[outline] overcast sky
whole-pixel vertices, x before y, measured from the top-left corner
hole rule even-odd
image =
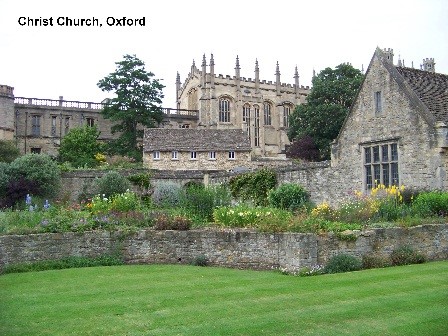
[[[214,54],[216,74],[234,75],[235,59],[239,54],[242,76],[253,78],[255,58],[259,61],[260,79],[275,80],[275,64],[279,61],[282,83],[293,83],[294,68],[297,64],[301,85],[310,85],[313,69],[317,72],[327,67],[334,67],[343,62],[350,62],[354,67],[366,69],[376,47],[394,49],[396,63],[400,55],[406,66],[419,67],[424,58],[435,58],[437,72],[448,74],[448,0],[387,0],[365,1],[361,0],[261,1],[242,0],[210,1],[195,0],[177,1],[110,0],[106,1],[82,0],[71,1],[49,0],[0,0],[0,84],[13,86],[16,97],[57,99],[62,96],[67,100],[98,102],[111,95],[98,89],[97,82],[115,70],[115,62],[120,61],[125,54],[134,54],[145,62],[147,70],[152,71],[165,84],[163,107],[175,107],[175,78],[178,70],[183,83],[194,59],[199,69],[204,52],[209,63],[210,53]],[[60,26],[68,21],[64,18],[77,19],[97,19],[102,26]],[[144,19],[145,26],[109,26],[114,20],[122,18]],[[37,26],[30,26],[28,18],[37,20]],[[43,26],[52,17],[53,26]]]

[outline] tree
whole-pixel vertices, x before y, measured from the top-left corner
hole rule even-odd
[[[307,135],[311,137],[319,149],[321,159],[330,159],[330,144],[337,136],[345,118],[354,100],[363,79],[363,75],[360,70],[354,68],[349,64],[340,64],[335,69],[327,68],[320,72],[317,76],[312,79],[313,86],[310,93],[307,97],[307,104],[297,106],[291,116],[288,136],[291,141],[302,138]]]
[[[9,163],[15,160],[20,154],[20,152],[15,145],[13,141],[9,140],[0,140],[0,162],[5,162]]]
[[[293,143],[289,147],[286,153],[287,157],[309,161],[319,161],[319,150],[314,141],[312,137],[308,135],[304,135],[298,139],[294,139]]]
[[[161,106],[163,95],[162,90],[165,86],[160,83],[158,79],[153,79],[154,73],[146,71],[144,62],[139,59],[134,55],[125,55],[122,61],[116,62],[117,66],[116,70],[98,82],[98,86],[102,91],[115,92],[116,97],[109,100],[108,104],[104,106],[102,113],[105,118],[117,122],[111,127],[112,134],[119,132],[121,136],[111,142],[110,148],[112,153],[133,157],[140,161],[142,157],[142,148],[137,139],[143,139],[143,127],[154,127],[163,120],[163,114]]]
[[[67,135],[62,139],[59,151],[59,159],[63,162],[70,162],[75,167],[95,167],[98,163],[94,156],[98,153],[101,153],[103,149],[103,145],[98,140],[100,133],[96,127],[83,126],[85,127],[75,128],[71,129]]]

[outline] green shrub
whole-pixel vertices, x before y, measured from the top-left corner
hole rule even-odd
[[[448,216],[448,192],[438,191],[432,191],[430,192],[422,192],[417,196],[412,204],[412,208],[415,213],[423,217],[438,216]]]
[[[174,207],[179,205],[181,200],[183,190],[180,185],[170,181],[156,183],[152,197],[155,204],[159,206]]]
[[[71,129],[67,135],[65,135],[61,141],[61,145],[59,149],[59,158],[60,162],[69,162],[74,168],[83,167],[96,167],[99,162],[95,159],[95,155],[102,152],[104,147],[98,140],[100,133],[96,126],[93,127],[85,126],[83,127],[75,128]]]
[[[215,209],[213,215],[215,223],[220,226],[227,227],[241,227],[239,228],[249,227],[262,228],[263,231],[268,231],[275,226],[279,226],[279,220],[285,229],[280,231],[286,231],[287,225],[292,217],[291,213],[285,210],[265,207],[253,207],[245,205],[239,205],[234,207],[229,206],[219,207]]]
[[[270,191],[268,195],[269,202],[270,206],[275,207],[280,209],[291,210],[296,210],[302,207],[307,203],[309,199],[309,195],[303,187],[297,184],[290,183],[286,183],[281,185],[275,189]]]
[[[155,230],[189,230],[192,224],[191,220],[185,217],[181,216],[171,216],[167,214],[159,214],[154,220],[154,226],[153,226]]]
[[[277,183],[277,177],[275,171],[268,169],[261,169],[260,171],[247,173],[235,176],[230,179],[229,184],[231,193],[234,198],[238,198],[244,201],[251,201],[257,206],[264,206],[268,205],[268,194],[271,189],[274,189]]]
[[[379,268],[387,267],[391,265],[390,260],[380,255],[374,254],[364,254],[362,258],[362,268],[364,269]]]
[[[19,180],[21,177],[28,181],[36,182],[39,191],[38,194],[43,197],[54,197],[58,192],[60,185],[60,171],[58,166],[47,154],[26,154],[26,155],[19,157],[10,164],[10,173],[11,179]]]
[[[204,221],[208,222],[213,220],[213,212],[216,207],[230,205],[231,201],[231,196],[228,190],[225,186],[207,186],[207,187],[195,185],[188,186],[182,194],[180,205],[192,216]]]
[[[353,256],[346,254],[340,254],[334,256],[330,259],[325,267],[325,273],[338,273],[354,271],[360,270],[362,267],[362,261],[357,258]]]
[[[10,168],[9,164],[4,162],[0,162],[0,200],[6,194],[6,190],[10,180],[10,171],[9,173]]]
[[[50,260],[40,261],[29,263],[23,263],[7,265],[3,270],[3,274],[12,273],[17,273],[41,271],[58,269],[75,268],[88,267],[121,265],[124,264],[122,257],[114,255],[104,255],[97,257],[93,258],[83,257],[69,257],[57,260]]]
[[[15,160],[15,159],[19,157],[20,153],[19,149],[17,148],[15,143],[11,140],[0,140],[0,162],[4,162],[9,163]]]
[[[122,175],[116,171],[110,171],[101,177],[95,180],[95,187],[97,191],[100,195],[104,195],[105,197],[109,197],[115,194],[119,194],[124,193],[131,187],[130,183],[127,178]]]
[[[199,266],[203,267],[208,266],[208,258],[204,255],[199,255],[194,258],[191,263],[194,266]]]
[[[427,260],[426,259],[424,255],[416,251],[412,248],[412,247],[404,245],[406,246],[400,246],[393,251],[390,256],[393,265],[403,265],[423,263]]]
[[[151,174],[149,173],[141,173],[137,174],[134,174],[127,177],[128,180],[133,184],[143,189],[149,189],[151,186]]]

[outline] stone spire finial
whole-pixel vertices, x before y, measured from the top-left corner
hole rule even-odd
[[[238,54],[236,57],[236,65],[235,69],[240,69],[239,58]]]
[[[296,98],[298,98],[299,81],[299,77],[297,65],[295,67],[294,77],[295,81],[294,85]]]
[[[398,65],[396,66],[401,67],[403,66],[401,59],[401,56],[399,53],[398,60]]]
[[[176,79],[176,83],[180,83],[180,76],[179,72],[177,72]]]
[[[206,66],[206,58],[205,53],[203,55],[202,64],[200,65],[205,66]]]
[[[280,81],[280,77],[279,62],[277,61],[276,67],[276,71],[275,76],[276,74],[276,87],[277,95],[281,95],[280,90],[281,83]]]
[[[194,73],[196,69],[195,61],[194,58],[192,63],[191,70],[192,75]]]
[[[259,70],[258,61],[256,58],[255,65],[255,93],[259,93],[259,87],[260,83],[259,78]]]

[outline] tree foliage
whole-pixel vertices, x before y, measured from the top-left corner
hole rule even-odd
[[[9,140],[0,140],[0,162],[5,162],[9,163],[15,160],[20,154],[20,152],[15,145],[13,141]]]
[[[62,139],[59,151],[60,161],[65,162],[70,162],[71,165],[75,167],[95,167],[98,163],[94,155],[103,151],[103,145],[98,140],[100,133],[96,127],[83,126],[85,127],[75,128],[71,129],[67,135]]]
[[[340,64],[335,69],[327,68],[320,72],[317,76],[313,78],[313,86],[310,93],[307,97],[307,104],[297,106],[291,116],[288,136],[290,140],[299,139],[307,135],[311,137],[319,149],[321,159],[330,159],[330,144],[337,136],[345,118],[354,100],[363,78],[361,71],[348,64]]]
[[[268,205],[268,195],[269,191],[275,188],[277,183],[277,177],[275,171],[264,168],[259,171],[241,174],[233,177],[229,180],[229,185],[231,193],[234,198],[239,198],[244,201],[250,201],[259,206],[264,206]]]
[[[300,159],[308,161],[318,161],[320,156],[319,155],[319,150],[314,141],[312,137],[308,135],[305,135],[300,138],[293,141],[293,142],[288,148],[286,153],[288,157],[296,159]]]
[[[162,90],[164,87],[158,79],[154,79],[154,73],[146,71],[144,62],[139,59],[134,55],[125,55],[122,61],[116,62],[117,66],[115,71],[99,81],[97,85],[103,91],[115,93],[116,97],[110,99],[101,112],[105,118],[115,122],[111,129],[112,133],[120,133],[119,139],[113,140],[110,147],[111,153],[130,156],[141,161],[142,155],[142,148],[138,141],[143,138],[143,127],[154,127],[163,120],[163,114],[161,106],[163,95]]]

